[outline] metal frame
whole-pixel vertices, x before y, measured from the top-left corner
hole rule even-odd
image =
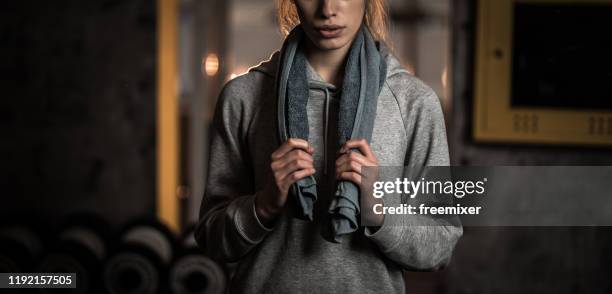
[[[180,230],[179,213],[179,200],[177,196],[177,191],[179,176],[179,136],[178,119],[179,115],[178,82],[178,0],[157,0],[157,88],[157,173],[156,208],[158,218],[170,228],[176,232]]]
[[[612,145],[612,111],[584,110],[565,110],[519,107],[510,107],[512,52],[513,4],[517,2],[526,3],[591,3],[612,4],[612,0],[479,0],[478,5],[478,15],[475,74],[475,92],[473,133],[475,141],[488,142],[499,142],[588,145]]]

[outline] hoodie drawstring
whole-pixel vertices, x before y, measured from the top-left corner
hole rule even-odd
[[[322,82],[316,81],[309,81],[309,88],[313,89],[317,89],[323,91],[324,95],[324,118],[323,125],[324,129],[323,142],[323,175],[328,175],[328,160],[329,138],[330,115],[331,109],[330,105],[331,103],[332,96],[330,93],[330,86]],[[336,90],[332,88],[332,92]]]
[[[324,114],[325,112],[324,125],[324,136],[323,140],[324,146],[324,153],[323,157],[324,163],[324,170],[323,174],[327,176],[327,168],[328,164],[327,160],[328,144],[328,132],[329,110],[329,103],[330,97],[328,88],[324,88],[325,96],[325,107]]]

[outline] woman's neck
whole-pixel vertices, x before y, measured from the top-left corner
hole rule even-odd
[[[351,43],[340,48],[331,50],[321,50],[308,40],[306,43],[306,53],[308,61],[312,67],[323,80],[336,86],[336,87],[340,87],[343,81],[345,63]]]

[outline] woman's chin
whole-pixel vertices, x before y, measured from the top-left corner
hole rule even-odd
[[[332,50],[336,50],[342,48],[347,45],[348,41],[351,41],[349,40],[344,40],[347,38],[323,38],[316,40],[315,45],[321,50],[327,51]]]

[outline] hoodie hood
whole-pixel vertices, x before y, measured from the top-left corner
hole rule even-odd
[[[272,78],[274,78],[276,74],[280,55],[280,51],[278,50],[272,54],[268,60],[263,61],[259,64],[250,68],[249,68],[248,72],[256,71],[263,73]],[[387,64],[387,71],[386,78],[388,79],[393,76],[402,72],[408,73],[401,65],[397,59],[390,53],[388,48],[383,44],[379,45],[382,56],[384,57]]]

